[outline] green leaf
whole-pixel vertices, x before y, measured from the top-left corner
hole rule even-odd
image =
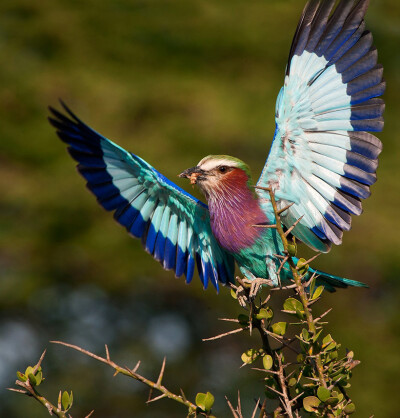
[[[303,328],[302,331],[301,335],[304,341],[308,342],[310,338],[309,333],[307,329]]]
[[[315,342],[317,341],[320,336],[322,332],[322,329],[320,330],[312,337],[312,341]]]
[[[302,275],[308,271],[309,266],[304,258],[300,258],[297,263],[297,266],[296,266],[298,270]]]
[[[328,398],[325,402],[326,404],[331,405],[335,405],[339,403],[339,399],[335,396],[332,396]]]
[[[260,320],[263,319],[271,319],[273,316],[273,310],[268,307],[269,308],[264,308],[260,309],[258,314],[256,315],[256,319]]]
[[[329,398],[331,394],[329,390],[326,388],[322,386],[320,386],[317,391],[317,395],[319,399],[323,402],[324,402]]]
[[[269,370],[271,369],[273,364],[273,360],[271,356],[269,355],[265,355],[263,358],[263,365],[264,369]]]
[[[322,344],[323,349],[324,348],[332,342],[334,341],[331,335],[330,334],[326,335],[323,339]]]
[[[71,390],[71,394],[67,394],[69,393],[66,391],[64,391],[62,395],[62,406],[64,411],[66,411],[70,409],[72,405],[73,401],[73,394]]]
[[[195,401],[196,405],[204,411],[206,412],[210,412],[215,400],[214,396],[209,392],[205,393],[198,393],[196,396]]]
[[[37,381],[35,377],[32,373],[29,373],[27,377],[28,377],[29,381],[30,382],[32,386],[36,386],[37,385]]]
[[[288,386],[291,387],[295,386],[297,383],[297,379],[293,377],[291,378],[290,378],[288,382]]]
[[[231,289],[231,293],[230,291],[231,295],[231,297],[235,299],[237,299],[237,295],[235,290],[233,289]]]
[[[316,281],[316,277],[314,277],[311,282],[310,284],[309,293],[311,296],[314,292]]]
[[[244,364],[250,364],[252,363],[260,356],[260,352],[258,350],[254,349],[250,348],[252,349],[249,349],[242,354],[241,358]]]
[[[309,300],[314,300],[321,296],[322,293],[324,289],[324,286],[321,286],[317,287],[317,288],[312,295],[311,299]]]
[[[17,377],[20,381],[25,382],[27,381],[27,377],[24,375],[26,374],[24,374],[19,371],[17,371]]]
[[[40,367],[39,369],[35,376],[36,382],[37,387],[42,382],[43,378],[42,371]]]
[[[297,253],[297,247],[296,243],[292,243],[288,244],[288,253],[291,257],[295,257]]]
[[[356,408],[354,403],[352,403],[348,404],[344,409],[344,412],[349,415],[354,413],[356,409]]]
[[[34,374],[34,370],[33,367],[29,366],[28,366],[25,371],[25,375],[27,378],[29,374]]]
[[[286,332],[287,328],[287,323],[285,322],[278,322],[272,325],[272,330],[275,334],[283,336]]]
[[[317,397],[313,396],[309,396],[303,399],[303,408],[308,412],[316,412],[319,405],[320,405],[320,401]]]
[[[283,303],[284,310],[291,311],[300,311],[300,312],[304,310],[302,303],[298,300],[294,298],[289,298]]]

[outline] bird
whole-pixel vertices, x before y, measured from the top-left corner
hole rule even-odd
[[[362,214],[361,200],[371,196],[370,187],[375,183],[378,157],[382,150],[382,142],[370,132],[382,132],[385,103],[382,98],[386,86],[371,33],[366,29],[364,20],[369,0],[310,0],[305,6],[293,38],[282,87],[278,95],[275,112],[275,133],[269,153],[258,181],[254,184],[249,166],[238,158],[226,155],[208,155],[193,167],[185,170],[179,175],[198,187],[205,197],[207,204],[194,197],[168,179],[142,158],[125,150],[84,123],[61,101],[62,111],[51,107],[49,120],[77,163],[77,168],[101,206],[114,214],[114,218],[133,236],[140,239],[144,249],[177,277],[185,276],[187,283],[191,282],[196,269],[204,289],[211,283],[218,291],[220,285],[235,283],[235,264],[248,282],[262,280],[273,288],[292,280],[291,271],[286,265],[279,269],[284,248],[276,229],[267,227],[277,222],[268,190],[273,190],[278,210],[284,210],[279,219],[286,230],[297,223],[291,233],[295,238],[317,252],[326,253],[335,245],[341,244],[344,231],[350,230],[352,217]],[[350,286],[368,287],[363,283],[310,268],[306,275],[317,274],[318,282],[330,291]]]

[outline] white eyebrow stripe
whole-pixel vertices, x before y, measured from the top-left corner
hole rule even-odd
[[[206,159],[208,158],[201,160],[198,165],[201,169],[205,171],[209,171],[216,168],[220,166],[234,167],[238,166],[236,162],[231,160],[225,159]]]

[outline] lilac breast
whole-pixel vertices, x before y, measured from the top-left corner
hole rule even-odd
[[[219,244],[225,249],[233,253],[236,253],[245,248],[252,246],[262,232],[262,228],[256,228],[252,225],[268,222],[268,219],[260,207],[258,200],[249,189],[248,191],[247,187],[236,190],[234,195],[225,193],[215,196],[209,200],[210,217],[212,230]]]

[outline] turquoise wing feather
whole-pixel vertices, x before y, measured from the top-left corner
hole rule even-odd
[[[372,34],[365,30],[364,17],[369,1],[340,0],[336,5],[336,0],[310,0],[305,8],[294,38],[287,67],[285,81],[276,102],[276,131],[269,155],[257,185],[274,189],[281,208],[293,203],[291,207],[283,213],[283,222],[288,227],[301,217],[299,225],[293,231],[294,235],[314,249],[327,252],[333,244],[341,244],[343,232],[351,228],[351,215],[359,215],[362,211],[361,200],[370,196],[370,187],[376,180],[377,158],[382,149],[381,141],[367,131],[379,132],[383,129],[384,101],[378,97],[385,91],[385,83],[382,79],[383,67],[377,63],[377,50],[372,46]],[[271,206],[266,202],[266,210],[271,212]],[[265,192],[259,192],[268,200]]]
[[[187,283],[192,280],[196,264],[203,285],[206,289],[210,280],[218,291],[219,282],[225,284],[234,280],[234,259],[220,247],[211,231],[208,207],[174,184],[141,158],[128,152],[93,130],[77,118],[64,104],[67,116],[50,107],[53,116],[48,119],[56,127],[59,137],[69,145],[68,149],[71,155],[78,163],[78,170],[87,181],[87,185],[97,198],[98,202],[108,211],[114,211],[114,217],[133,236],[141,239],[144,248],[168,270],[174,270],[176,277],[185,275]]]

